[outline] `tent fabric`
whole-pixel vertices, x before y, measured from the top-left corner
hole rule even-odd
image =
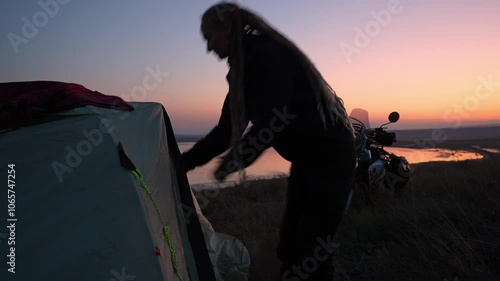
[[[203,214],[199,205],[191,188],[182,188],[181,191],[183,197],[184,206],[187,207],[185,214],[189,217],[196,214],[197,219],[187,225],[192,228],[189,233],[193,236],[191,240],[195,241],[194,254],[199,257],[203,258],[203,262],[198,262],[198,272],[209,272],[211,277],[213,271],[216,281],[248,281],[250,266],[250,256],[245,246],[239,240],[232,236],[214,231],[213,227]],[[187,176],[184,167],[181,165],[182,159],[178,146],[172,149],[176,165],[177,174],[180,184],[189,186]],[[171,126],[167,126],[167,136],[169,136],[169,143],[176,143],[174,133]],[[208,262],[204,253],[207,248],[209,255],[209,259],[211,263],[211,268],[207,268]],[[163,108],[165,119],[169,120],[165,110]],[[202,228],[203,238],[200,234],[198,228]]]
[[[106,95],[96,91],[92,91],[79,84],[54,81],[24,81],[22,82],[16,82],[0,83],[0,129],[11,128],[18,128],[30,124],[49,114],[56,112],[75,108],[87,105],[91,105],[103,108],[109,108],[132,111],[133,107],[122,99],[116,96]]]
[[[241,241],[232,236],[215,231],[209,220],[204,216],[199,204],[195,203],[195,209],[204,234],[205,241],[213,268],[215,276],[217,281],[247,281],[249,276],[250,266],[250,256],[248,251]],[[196,200],[193,191],[192,193],[193,200]]]
[[[192,193],[184,166],[182,162],[182,158],[175,136],[169,117],[164,107],[161,105],[165,122],[169,124],[166,128],[167,132],[167,140],[170,145],[171,143],[171,150],[177,182],[183,188],[179,188],[179,192],[180,200],[182,203],[184,214],[180,219],[187,219],[182,223],[187,224],[189,240],[193,244],[191,248],[192,248],[194,256],[198,258],[197,267],[197,272],[206,278],[205,280],[215,280],[212,262],[207,253],[207,246],[204,241],[203,229],[199,218],[206,219],[200,212],[198,215],[194,215],[192,211],[194,209],[199,208],[198,204]]]
[[[205,234],[205,239],[216,277],[217,281],[247,281],[250,268],[250,256],[248,251],[241,241],[230,235],[212,231],[207,231]]]
[[[51,121],[0,133],[0,174],[7,175],[7,164],[15,164],[16,177],[15,240],[15,275],[6,270],[11,267],[5,254],[0,255],[0,280],[104,281],[113,280],[178,280],[174,272],[168,244],[162,232],[162,225],[150,199],[130,172],[121,166],[117,146],[121,142],[127,155],[144,176],[145,181],[158,204],[159,210],[170,230],[178,261],[180,274],[183,280],[216,281],[198,217],[186,215],[185,209],[195,208],[185,172],[179,164],[180,155],[166,111],[160,103],[131,103],[135,110],[130,112],[92,106],[77,107],[57,114],[60,118]],[[0,245],[0,253],[8,253],[11,247],[4,240]],[[7,200],[0,200],[0,209],[7,210]],[[7,222],[7,212],[1,212],[0,219]],[[0,189],[7,195],[7,186],[3,184]]]

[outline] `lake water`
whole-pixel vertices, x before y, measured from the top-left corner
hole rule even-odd
[[[453,150],[436,148],[430,149],[417,149],[394,147],[385,147],[386,150],[395,154],[406,157],[410,164],[434,161],[457,161],[483,158],[483,154],[462,150]],[[245,170],[246,178],[270,178],[278,176],[288,175],[291,163],[282,158],[274,149],[270,148],[265,151],[252,165]],[[212,187],[232,185],[238,181],[239,177],[236,173],[227,178],[225,184],[218,184],[212,177],[212,172],[217,168],[218,159],[213,159],[210,162],[191,171],[187,174],[190,185],[195,189],[199,189],[203,186],[214,186]],[[194,142],[180,142],[179,147],[181,152],[188,151],[194,144]]]

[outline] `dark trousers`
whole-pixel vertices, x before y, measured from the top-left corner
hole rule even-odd
[[[286,209],[282,224],[279,245],[277,250],[278,256],[283,263],[280,280],[286,281],[307,280],[334,280],[334,269],[332,255],[336,248],[332,244],[334,235],[343,216],[349,194],[355,182],[352,176],[338,175],[334,166],[328,166],[313,164],[304,164],[292,163],[289,180]]]

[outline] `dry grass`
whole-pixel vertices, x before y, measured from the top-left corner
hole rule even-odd
[[[489,159],[455,162],[438,162],[421,164],[414,167],[414,175],[404,191],[397,195],[379,190],[374,199],[375,205],[369,207],[361,205],[359,197],[354,197],[353,206],[343,220],[335,239],[341,245],[336,253],[336,280],[479,280],[500,280],[500,155],[492,153]],[[235,236],[245,244],[250,253],[252,262],[250,281],[280,280],[278,274],[280,263],[275,254],[280,224],[284,209],[287,178],[252,181],[243,186],[223,190],[202,210],[216,231]]]

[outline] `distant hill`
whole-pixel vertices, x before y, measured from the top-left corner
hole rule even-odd
[[[452,128],[430,129],[419,129],[397,130],[390,130],[390,126],[388,131],[396,132],[398,142],[399,141],[411,141],[417,139],[433,139],[433,134],[439,133],[439,130],[443,130],[442,134],[446,136],[448,140],[457,139],[455,140],[464,139],[485,139],[500,138],[500,125],[487,125],[483,126],[466,127]],[[195,142],[203,138],[205,135],[176,135],[177,142]]]
[[[467,139],[483,139],[500,138],[500,125],[491,125],[487,126],[464,127],[454,128],[428,129],[395,130],[394,131],[397,136],[397,140],[406,141],[418,139],[432,139],[434,133],[439,139],[439,134],[441,134],[450,140]]]
[[[205,136],[203,135],[175,135],[177,142],[195,142],[203,138]]]

